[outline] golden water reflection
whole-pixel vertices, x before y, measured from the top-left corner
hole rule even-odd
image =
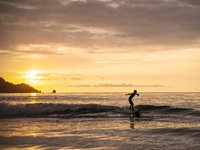
[[[104,133],[106,133],[105,131],[113,130],[117,131],[118,130],[129,130],[127,131],[134,129],[135,131],[143,129],[147,130],[149,129],[174,128],[172,129],[181,128],[200,128],[200,123],[196,122],[191,123],[172,122],[154,121],[140,121],[130,122],[127,120],[116,120],[118,119],[110,120],[97,120],[75,121],[72,119],[64,119],[60,121],[60,120],[51,119],[43,121],[41,120],[43,119],[38,119],[34,120],[30,118],[31,119],[24,119],[21,121],[15,121],[7,123],[5,122],[0,123],[2,127],[6,129],[0,132],[0,136],[30,136],[35,137],[39,136],[48,137],[71,136],[73,135],[91,137],[96,137],[104,139],[109,137],[108,136],[107,134],[100,134],[99,130],[104,131]],[[112,136],[113,139],[122,139],[122,137],[114,137],[114,133]],[[134,127],[132,127],[133,125],[134,123]]]
[[[31,93],[31,96],[35,97],[36,95],[37,97],[37,93]]]
[[[31,97],[31,99],[29,103],[32,104],[38,103],[37,102],[38,97],[37,93],[30,93]]]
[[[38,148],[42,148],[43,146],[39,145],[43,142],[39,142],[40,139],[43,139],[44,141],[53,140],[58,140],[65,141],[63,144],[61,141],[61,145],[64,146],[70,145],[72,139],[75,145],[83,142],[80,140],[84,140],[88,145],[88,141],[93,140],[100,143],[105,142],[106,147],[113,144],[106,141],[112,141],[114,145],[120,142],[123,142],[128,144],[133,142],[141,142],[145,136],[150,136],[151,134],[146,133],[147,130],[151,131],[151,129],[167,129],[172,128],[170,129],[183,128],[200,128],[200,123],[192,123],[190,122],[186,123],[167,121],[162,121],[156,120],[152,121],[140,121],[136,120],[134,123],[134,129],[131,129],[130,124],[131,122],[127,119],[46,119],[42,119],[30,118],[28,119],[17,119],[5,120],[2,122],[0,122],[1,129],[0,130],[0,136],[5,137],[17,137],[23,139],[29,138],[37,140],[38,138],[38,142],[28,141],[28,144],[37,144]],[[66,144],[65,142],[70,142]]]

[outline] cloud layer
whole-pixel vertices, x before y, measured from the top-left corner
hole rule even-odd
[[[30,50],[31,53],[36,53],[57,54],[56,45],[64,45],[71,48],[81,48],[87,50],[87,52],[100,52],[104,48],[125,47],[123,48],[130,47],[140,48],[140,46],[148,45],[165,46],[190,46],[197,47],[200,43],[200,4],[198,0],[106,0],[56,0],[43,1],[39,0],[22,0],[18,1],[12,0],[0,0],[0,32],[1,36],[0,39],[1,51],[0,55],[15,51],[24,53]],[[32,47],[28,50],[19,49],[19,46],[29,46],[31,45],[52,45],[49,47],[40,47],[40,49]]]
[[[140,85],[132,84],[128,83],[130,84],[124,83],[120,84],[106,83],[102,83],[100,84],[93,84],[95,85],[87,84],[73,85],[67,85],[70,87],[166,87],[163,85],[157,85],[159,84],[151,85]]]

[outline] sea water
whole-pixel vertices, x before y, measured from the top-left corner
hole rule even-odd
[[[36,94],[0,94],[0,149],[95,149],[99,150],[104,149],[108,150],[117,149],[129,150],[152,149],[189,149],[196,150],[200,149],[200,93],[140,93],[140,96],[134,98],[135,109],[140,111],[141,117],[131,121],[128,100],[124,93],[76,93]]]

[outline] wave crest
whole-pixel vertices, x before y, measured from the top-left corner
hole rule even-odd
[[[10,105],[12,104],[1,103],[0,106],[0,117],[2,118],[17,117],[126,117],[130,115],[130,110],[129,112],[128,107],[121,107],[105,105],[89,104],[47,104],[43,103],[31,104],[26,104]],[[192,109],[184,108],[176,108],[169,106],[164,106],[144,105],[138,105],[135,109],[140,111],[142,115],[148,115],[153,113],[162,114],[175,114],[179,115],[180,113],[183,114],[193,115],[196,116],[200,116],[200,111]]]

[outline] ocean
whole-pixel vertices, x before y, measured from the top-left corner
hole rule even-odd
[[[76,149],[109,150],[141,150],[145,149],[149,150],[178,150],[183,149],[200,150],[200,93],[140,93],[140,96],[134,98],[135,108],[140,111],[141,117],[131,120],[131,113],[129,109],[128,97],[123,93],[53,93],[41,93],[33,94],[0,94],[0,149],[45,149]]]

